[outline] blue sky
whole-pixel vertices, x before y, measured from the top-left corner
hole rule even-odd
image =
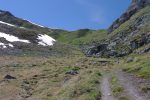
[[[39,24],[52,28],[59,28],[69,30],[74,30],[86,28],[95,29],[99,29],[108,28],[114,20],[120,16],[128,7],[131,1],[132,0],[1,0],[0,3],[0,9],[9,11],[18,17],[29,20],[38,24]]]

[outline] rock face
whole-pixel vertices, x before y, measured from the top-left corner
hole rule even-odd
[[[98,55],[96,54],[100,55],[101,54],[102,56],[103,52],[105,52],[107,49],[108,44],[98,44],[100,45],[90,47],[86,52],[86,55],[89,56],[95,54],[93,55]]]
[[[132,2],[127,11],[121,15],[122,16],[115,21],[113,23],[109,28],[108,31],[110,33],[119,27],[121,24],[130,19],[130,17],[136,13],[136,12],[145,7],[150,5],[150,0],[132,0]]]
[[[134,39],[134,40],[130,42],[131,46],[132,49],[136,49],[144,45],[145,44],[149,44],[150,42],[150,34],[142,34],[141,38],[139,39]]]

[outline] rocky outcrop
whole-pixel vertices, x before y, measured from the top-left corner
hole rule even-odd
[[[110,28],[109,31],[113,34],[108,34],[108,37],[100,43],[97,43],[96,45],[90,46],[92,47],[88,49],[90,50],[85,54],[88,54],[88,56],[109,57],[120,57],[125,56],[131,53],[136,53],[134,52],[138,49],[142,49],[138,54],[149,52],[150,36],[150,12],[150,6],[147,6],[150,4],[150,0],[133,0],[132,3],[128,9],[126,13],[125,13],[118,19],[114,23]],[[101,47],[103,43],[104,41],[107,43],[106,47],[102,47],[104,49],[98,49],[99,45]]]
[[[141,38],[137,39],[134,39],[134,40],[130,42],[131,46],[132,49],[136,49],[146,44],[149,44],[150,42],[150,34],[143,34],[142,33]]]
[[[105,52],[106,52],[108,45],[109,44],[104,43],[106,44],[101,44],[94,46],[89,47],[87,51],[86,52],[87,57],[88,56],[95,55],[103,55],[104,53]]]
[[[108,31],[110,34],[112,32],[120,26],[121,24],[130,19],[130,17],[136,13],[136,12],[145,7],[150,5],[150,0],[132,0],[132,2],[127,11],[121,15],[122,16],[115,21],[113,23],[109,28]]]

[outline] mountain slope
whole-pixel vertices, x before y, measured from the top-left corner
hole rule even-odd
[[[126,12],[121,15],[120,18],[119,18],[113,22],[113,24],[109,27],[108,32],[110,33],[116,29],[122,24],[131,18],[132,16],[133,15],[143,8],[150,5],[150,0],[132,0],[132,1],[129,7]]]
[[[107,38],[106,38],[99,43],[97,43],[94,45],[89,49],[86,52],[87,55],[95,55],[103,57],[118,56],[123,56],[127,55],[131,53],[136,49],[142,46],[147,45],[150,43],[150,23],[150,6],[146,6],[130,17],[130,19],[121,24],[119,27],[110,33],[108,34]],[[149,47],[147,47],[145,48],[142,49],[148,49],[149,51]],[[103,46],[106,45],[105,47]],[[147,52],[149,52],[148,50]]]
[[[74,45],[79,46],[79,45],[83,45],[98,41],[102,38],[106,37],[107,36],[106,31],[107,30],[97,30],[83,29],[79,29],[81,30],[73,31],[66,31],[58,33],[55,39],[59,40],[58,41]],[[49,34],[53,36],[53,32],[52,34]]]
[[[6,55],[4,54],[13,55],[23,54],[32,55],[55,55],[56,57],[57,53],[59,55],[64,55],[69,54],[77,50],[76,49],[76,48],[67,44],[62,43],[58,42],[48,34],[53,33],[62,32],[65,30],[56,29],[52,29],[36,24],[29,21],[18,18],[14,16],[10,13],[6,11],[0,11],[0,55]]]

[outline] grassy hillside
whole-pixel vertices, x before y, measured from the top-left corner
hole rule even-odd
[[[83,29],[79,30],[70,32],[68,31],[64,31],[58,32],[57,30],[57,33],[51,33],[50,35],[56,39],[57,40],[61,42],[67,43],[75,45],[85,44],[98,41],[102,39],[107,36],[106,31],[107,30],[94,30],[86,29]]]

